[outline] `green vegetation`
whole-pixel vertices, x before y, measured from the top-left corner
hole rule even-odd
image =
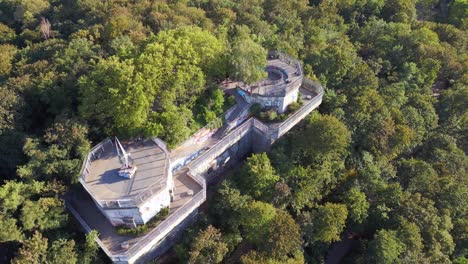
[[[232,98],[225,98],[217,85],[226,78],[253,83],[264,77],[266,50],[283,50],[302,61],[306,76],[322,83],[326,90],[321,107],[275,145],[269,153],[253,155],[242,167],[217,188],[206,215],[175,250],[180,261],[194,263],[217,263],[227,261],[247,263],[322,263],[332,243],[352,236],[358,245],[345,255],[344,263],[465,263],[468,257],[467,222],[467,119],[466,0],[439,1],[425,0],[290,0],[252,0],[124,1],[0,0],[0,238],[7,260],[16,263],[101,263],[93,233],[85,237],[79,232],[73,219],[65,210],[63,198],[68,189],[75,186],[83,157],[92,145],[108,136],[130,137],[154,134],[174,146],[205,124],[219,125],[217,117],[232,105]],[[285,116],[265,111],[264,119],[279,120]]]
[[[116,232],[121,235],[126,235],[137,236],[145,234],[155,228],[160,223],[165,219],[166,219],[169,214],[169,209],[170,208],[166,207],[161,209],[158,213],[145,224],[136,226],[137,227],[132,227],[120,226],[116,227]]]
[[[299,102],[294,102],[289,105],[288,106],[285,112],[279,115],[275,109],[263,108],[261,104],[257,103],[252,104],[251,108],[250,109],[250,113],[255,117],[263,122],[267,123],[274,122],[281,122],[287,119],[290,115],[294,113],[300,109],[302,105],[302,100],[298,101]]]

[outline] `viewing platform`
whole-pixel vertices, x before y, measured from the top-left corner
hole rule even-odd
[[[206,194],[204,184],[201,178],[195,179],[188,174],[187,170],[183,170],[174,176],[174,180],[175,190],[173,199],[169,207],[169,215],[157,227],[145,234],[138,236],[134,236],[128,235],[124,236],[117,233],[115,227],[109,222],[95,205],[90,196],[83,190],[78,190],[68,194],[67,201],[67,206],[87,232],[95,229],[99,234],[98,243],[104,251],[114,262],[133,263],[133,260],[138,259],[143,254],[149,250],[144,248],[151,248],[158,244],[170,231],[184,220],[189,215],[197,209],[206,199]],[[128,249],[122,248],[121,244],[128,244]]]
[[[264,70],[267,72],[267,78],[251,85],[241,82],[236,82],[234,86],[238,89],[238,93],[249,103],[258,103],[264,107],[275,109],[278,113],[282,113],[286,111],[288,105],[297,101],[299,90],[304,78],[303,74],[302,67],[299,61],[280,52],[268,52],[267,65]]]
[[[167,167],[169,162],[167,153],[150,139],[125,141],[123,144],[124,148],[132,155],[129,158],[131,162],[137,169],[133,177],[129,179],[119,176],[118,172],[122,165],[120,159],[113,142],[109,138],[97,146],[91,153],[88,164],[85,168],[80,180],[97,201],[104,207],[130,207],[144,202],[150,195],[145,193],[151,189],[151,193],[156,193],[164,189],[167,184]]]

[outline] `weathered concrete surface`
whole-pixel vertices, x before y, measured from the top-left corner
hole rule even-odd
[[[103,146],[103,150],[99,151],[96,155],[95,159],[91,161],[88,169],[89,173],[84,178],[82,182],[86,185],[88,190],[93,193],[94,197],[99,200],[115,200],[131,198],[143,192],[156,183],[161,183],[160,188],[164,188],[166,183],[167,171],[165,167],[167,157],[165,152],[149,139],[142,141],[135,141],[123,142],[124,147],[130,155],[129,159],[131,164],[137,166],[137,170],[134,176],[129,179],[118,176],[118,171],[122,165],[114,145],[110,142]]]

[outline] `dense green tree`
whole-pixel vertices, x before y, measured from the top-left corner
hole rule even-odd
[[[8,44],[0,44],[0,80],[3,76],[7,76],[10,72],[12,68],[12,63],[16,50],[15,46]]]
[[[63,226],[67,219],[67,215],[65,213],[63,209],[63,203],[57,198],[44,197],[46,198],[41,198],[37,201],[26,201],[23,206],[21,210],[21,214],[20,219],[23,226],[26,230],[37,229],[41,231],[57,228]]]
[[[299,256],[294,256],[293,258],[289,258],[286,260],[279,260],[272,258],[266,253],[260,253],[253,250],[252,250],[245,254],[241,257],[241,263],[244,264],[296,264],[300,264],[304,263],[304,258],[302,254],[297,255]]]
[[[130,36],[131,40],[135,42],[141,41],[145,39],[147,30],[139,19],[126,7],[122,6],[116,6],[109,11],[109,16],[104,26],[104,30],[103,34],[105,39],[111,40],[124,35]]]
[[[464,0],[455,0],[450,3],[449,10],[449,15],[448,20],[453,24],[457,26],[462,28],[466,28],[467,24],[467,13],[468,1]]]
[[[138,81],[135,76],[135,67],[130,59],[122,61],[115,57],[110,57],[109,59],[100,61],[88,76],[81,77],[79,82],[81,93],[81,102],[80,109],[81,117],[87,119],[92,124],[103,131],[101,132],[108,135],[118,133],[127,136],[134,134],[142,130],[148,115],[154,94],[150,89],[145,88],[141,81]]]
[[[365,194],[355,187],[352,187],[349,191],[345,193],[343,199],[346,204],[349,214],[351,220],[357,223],[362,223],[366,218],[368,214],[367,212],[370,206]]]
[[[211,77],[224,77],[226,73],[227,61],[227,49],[226,45],[221,38],[217,37],[211,33],[198,27],[183,27],[178,30],[171,31],[175,37],[188,40],[195,51],[196,55],[200,57],[199,65],[205,74]]]
[[[0,23],[0,43],[6,43],[12,41],[16,36],[15,32],[13,29],[2,23]]]
[[[406,220],[402,220],[400,223],[400,226],[397,231],[398,235],[398,239],[404,244],[405,250],[400,256],[400,259],[404,262],[410,263],[413,262],[417,262],[422,263],[420,262],[428,261],[424,257],[422,252],[423,248],[421,233],[419,227],[415,224]]]
[[[298,51],[302,50],[304,37],[303,29],[303,25],[301,22],[301,15],[308,10],[307,5],[308,5],[307,1],[300,0],[288,1],[266,0],[264,4],[265,10],[265,18],[270,24],[274,24],[279,29],[277,31],[279,42],[276,46],[271,48],[282,50],[292,55],[297,55]]]
[[[421,231],[421,235],[427,244],[428,254],[432,262],[443,262],[448,261],[448,257],[453,251],[455,246],[454,243],[453,238],[450,234],[450,230],[454,227],[452,221],[447,211],[443,210],[440,213],[434,205],[434,201],[424,197],[417,193],[406,198],[403,204],[398,210],[397,213],[403,217],[410,219],[418,226]]]
[[[252,84],[267,77],[264,68],[266,67],[267,59],[267,51],[261,46],[253,41],[247,27],[239,27],[237,30],[237,35],[234,40],[231,55],[232,70],[231,74],[234,79],[241,81],[247,84]]]
[[[311,243],[320,242],[329,243],[341,240],[340,239],[340,234],[344,229],[346,221],[348,215],[348,211],[345,205],[340,204],[326,203],[325,205],[319,206],[311,212],[307,212],[303,213],[301,221],[302,229],[306,242]]]
[[[268,230],[266,235],[266,239],[263,244],[260,245],[260,249],[261,249],[270,256],[276,259],[286,261],[289,257],[293,255],[297,256],[301,250],[301,243],[302,245],[300,228],[295,221],[287,212],[283,211],[278,211],[273,219],[272,223],[268,226]]]
[[[444,131],[448,134],[454,137],[458,140],[457,144],[466,152],[468,149],[468,140],[467,136],[468,132],[468,114],[466,110],[466,103],[465,103],[468,99],[468,87],[462,83],[458,83],[449,89],[443,92],[441,98],[439,102],[439,112],[440,122]]]
[[[374,238],[370,243],[370,251],[371,261],[374,263],[383,263],[387,264],[395,263],[399,256],[403,252],[405,245],[399,240],[395,231],[383,230],[379,230],[376,234]]]
[[[36,231],[31,238],[24,241],[22,246],[18,252],[17,256],[12,260],[12,263],[17,264],[35,264],[46,263],[47,252],[48,246],[48,239],[43,237],[40,232]]]
[[[195,238],[192,244],[190,253],[188,263],[194,264],[198,264],[221,263],[224,257],[228,250],[226,243],[223,241],[221,232],[217,229],[210,225],[204,230],[199,233]]]
[[[7,181],[3,183],[0,189],[0,201],[3,213],[12,213],[16,211],[22,204],[32,196],[40,194],[41,192],[45,190],[44,182],[40,182],[34,181],[27,183],[15,181]]]
[[[309,117],[308,122],[304,131],[294,142],[295,146],[298,146],[295,151],[298,152],[303,152],[304,157],[303,159],[303,163],[308,164],[315,162],[322,162],[326,160],[338,160],[346,154],[346,150],[350,142],[350,134],[345,125],[334,116],[322,115],[315,113]],[[308,140],[312,138],[315,140]]]
[[[327,193],[329,185],[333,182],[332,178],[332,174],[325,169],[323,170],[316,170],[299,166],[297,167],[293,167],[286,173],[285,178],[291,190],[290,205],[296,211],[302,210],[306,206],[310,207],[315,206],[318,201]]]
[[[413,160],[402,160],[398,168],[398,175],[400,184],[404,187],[410,192],[418,192],[426,196],[433,197],[435,190],[440,190],[439,184],[439,180],[435,171],[431,166],[431,165],[423,161],[417,160],[411,159]]]
[[[17,93],[13,90],[6,87],[1,87],[0,92],[3,99],[0,103],[0,136],[9,130],[15,129],[21,129],[24,117],[24,113],[23,108],[25,103],[23,98]]]
[[[270,163],[270,161],[265,152],[260,154],[254,154],[248,158],[246,164],[238,177],[241,177],[237,180],[241,183],[241,190],[248,194],[257,199],[268,199],[272,194],[273,189],[276,183],[279,179],[279,177]]]
[[[97,231],[96,230],[92,230],[92,231],[86,234],[85,241],[84,246],[83,244],[82,254],[81,254],[78,262],[80,263],[89,264],[94,263],[97,257],[97,255],[99,247],[95,240],[99,235]]]
[[[78,259],[77,253],[75,250],[75,242],[72,240],[58,239],[60,240],[55,240],[50,247],[47,256],[48,261],[47,263],[53,264],[57,264],[68,263],[73,264],[77,263]]]
[[[399,22],[408,23],[416,19],[416,0],[407,1],[401,0],[390,0],[385,2],[382,12],[385,18],[391,21]]]
[[[241,215],[243,231],[245,238],[249,241],[258,245],[261,245],[266,238],[270,226],[273,222],[276,215],[277,214],[275,208],[270,204],[258,201],[252,201],[243,209]]]
[[[79,170],[83,159],[87,153],[90,147],[90,143],[86,137],[89,129],[81,124],[71,120],[56,122],[51,128],[47,129],[44,135],[44,142],[46,146],[39,140],[34,138],[27,138],[23,148],[24,153],[29,157],[29,161],[24,165],[18,167],[18,175],[23,178],[28,179],[35,179],[39,180],[44,179],[54,180],[59,180],[72,183],[77,182]]]
[[[0,213],[0,221],[3,225],[0,225],[0,242],[17,241],[22,241],[24,237],[22,230],[18,227],[16,219],[7,215],[3,213]]]
[[[225,182],[223,182],[220,187],[217,191],[217,196],[214,203],[212,207],[213,214],[216,216],[215,221],[219,224],[225,229],[232,229],[236,230],[242,222],[241,218],[241,214],[246,207],[250,204],[252,198],[246,195],[242,195],[238,189],[232,187],[232,184]]]

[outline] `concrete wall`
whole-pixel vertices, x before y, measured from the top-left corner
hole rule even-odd
[[[215,160],[223,154],[227,150],[231,148],[235,144],[242,139],[245,135],[249,133],[251,129],[251,124],[249,120],[244,123],[230,132],[221,140],[208,150],[204,153],[199,156],[193,161],[187,165],[190,171],[194,174],[202,175],[215,165]]]
[[[158,193],[141,205],[139,207],[139,212],[144,223],[146,223],[161,210],[161,209],[165,207],[169,207],[170,203],[171,200],[168,186],[166,189]]]
[[[128,208],[122,209],[124,208],[108,209],[103,209],[99,206],[97,206],[98,208],[109,221],[114,226],[125,224],[124,220],[122,219],[127,218],[133,218],[135,222],[135,224],[142,224],[143,220],[138,209],[139,208]]]
[[[147,252],[143,254],[137,259],[132,263],[141,264],[146,263],[151,261],[161,256],[169,250],[174,245],[179,242],[185,230],[189,227],[196,221],[198,214],[198,209],[191,213],[191,214],[184,218],[184,220],[175,227],[172,230],[169,234],[163,238],[156,244],[150,248]]]
[[[136,224],[142,224],[146,223],[154,216],[164,207],[168,207],[170,204],[170,194],[167,186],[166,189],[156,194],[144,203],[138,207],[130,208],[120,208],[104,209],[96,203],[96,205],[98,208],[110,222],[114,226],[120,225],[125,223],[123,218],[133,218]]]
[[[280,125],[267,126],[253,117],[231,131],[221,140],[204,153],[203,153],[187,165],[190,174],[198,180],[202,174],[207,181],[211,180],[210,175],[213,175],[228,163],[236,162],[250,152],[260,152],[268,150],[272,143],[288,131],[308,114],[320,105],[324,90],[320,87],[312,87],[318,95],[308,102]],[[201,178],[203,189],[200,193],[196,194],[190,202],[183,206],[184,210],[178,211],[171,215],[157,227],[149,233],[139,242],[140,246],[132,248],[123,255],[114,256],[107,253],[114,263],[140,263],[161,255],[171,247],[180,237],[183,231],[196,215],[199,207],[206,200],[206,185]],[[125,213],[133,214],[136,209],[130,209]],[[112,211],[122,211],[120,210],[109,210],[109,214]]]
[[[288,93],[284,98],[282,108],[278,111],[281,113],[285,112],[290,104],[294,102],[297,102],[298,98],[299,90],[299,86],[298,86]]]

